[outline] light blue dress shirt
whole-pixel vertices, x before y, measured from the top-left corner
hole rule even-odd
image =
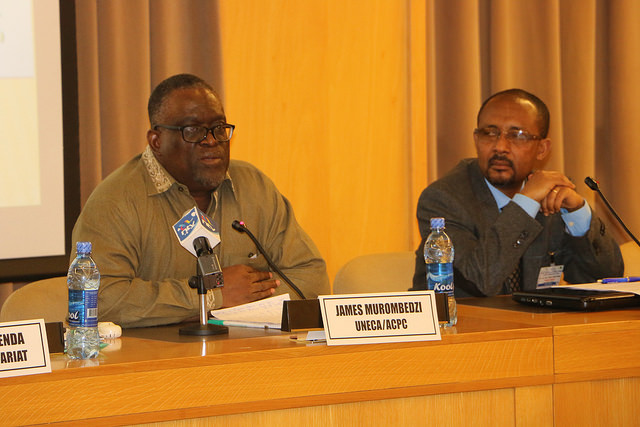
[[[566,230],[569,234],[575,237],[580,237],[585,235],[589,229],[591,218],[591,209],[586,201],[582,207],[572,212],[570,212],[563,208],[561,210],[561,216],[565,224]],[[515,202],[529,215],[534,219],[540,208],[540,203],[524,195],[518,193],[511,199],[491,184],[485,179],[486,182],[496,202],[499,209],[501,210],[511,201]]]

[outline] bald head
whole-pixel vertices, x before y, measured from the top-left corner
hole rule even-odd
[[[148,114],[151,127],[159,123],[159,117],[162,113],[164,102],[168,95],[174,91],[179,89],[196,88],[201,88],[211,92],[220,104],[220,109],[222,106],[220,98],[213,88],[204,80],[192,74],[179,74],[170,77],[158,84],[151,94],[148,103]]]
[[[544,139],[548,135],[550,120],[550,115],[547,107],[541,99],[534,95],[522,89],[514,88],[495,93],[484,101],[477,115],[477,124],[480,124],[480,117],[486,106],[493,101],[498,99],[505,100],[510,100],[516,103],[525,104],[529,104],[536,110],[539,133],[539,136]]]

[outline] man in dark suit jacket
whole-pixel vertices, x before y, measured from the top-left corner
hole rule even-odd
[[[571,283],[592,282],[600,278],[621,275],[624,269],[619,247],[583,198],[575,190],[575,185],[563,174],[557,171],[537,170],[535,166],[548,157],[551,142],[548,138],[549,114],[546,105],[534,95],[519,89],[512,89],[492,95],[484,102],[479,112],[474,136],[477,158],[462,160],[452,171],[426,188],[419,199],[417,213],[422,241],[416,252],[416,266],[412,289],[426,289],[426,282],[423,249],[424,241],[430,232],[430,217],[446,218],[446,232],[452,239],[455,251],[454,278],[456,296],[489,296],[512,292],[506,281],[517,271],[516,289],[535,289],[540,269],[552,264],[563,265],[564,279]]]

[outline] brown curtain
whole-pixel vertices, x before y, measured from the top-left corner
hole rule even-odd
[[[169,75],[185,72],[200,75],[223,93],[217,1],[201,0],[174,1],[170,0],[142,0],[88,1],[76,1],[81,167],[81,195],[83,202],[99,182],[117,167],[143,150],[146,144],[145,133],[148,128],[147,101],[152,88]]]
[[[145,147],[146,104],[151,88],[167,76],[188,71],[207,79],[223,93],[228,120],[238,127],[232,145],[232,157],[250,161],[265,171],[292,202],[298,218],[327,259],[331,278],[346,261],[360,254],[414,249],[418,241],[414,207],[423,188],[451,168],[460,158],[475,156],[472,134],[480,102],[492,92],[518,86],[539,95],[551,108],[553,153],[546,167],[564,171],[601,216],[609,217],[583,181],[588,174],[600,180],[602,189],[632,230],[640,234],[640,203],[635,197],[634,185],[640,177],[636,119],[640,119],[640,29],[640,2],[633,0],[271,0],[209,1],[205,0],[76,0],[83,201],[101,179]],[[628,239],[619,233],[620,243]]]

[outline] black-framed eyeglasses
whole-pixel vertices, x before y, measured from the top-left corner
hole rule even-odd
[[[483,128],[476,128],[473,133],[477,135],[480,142],[490,144],[495,143],[499,140],[501,136],[504,136],[506,140],[515,145],[525,145],[534,140],[543,139],[539,136],[531,134],[521,129],[514,128],[503,132],[498,127],[487,127]]]
[[[226,142],[230,140],[233,134],[235,127],[234,125],[226,123],[220,123],[209,128],[205,126],[198,126],[194,125],[180,126],[163,125],[159,124],[154,126],[153,129],[162,128],[179,131],[181,132],[184,141],[190,143],[199,143],[205,140],[210,131],[212,135],[217,142]]]

